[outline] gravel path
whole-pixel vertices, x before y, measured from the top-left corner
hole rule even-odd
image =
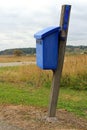
[[[25,65],[36,64],[36,62],[12,62],[8,63],[0,63],[0,67],[12,66],[16,66]]]
[[[17,127],[18,126],[13,126],[10,124],[9,124],[4,121],[0,121],[0,130],[24,130]]]

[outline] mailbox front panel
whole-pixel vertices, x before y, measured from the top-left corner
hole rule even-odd
[[[56,69],[58,62],[58,33],[54,33],[52,34],[45,38],[44,38],[43,42],[44,40],[43,47],[43,59],[44,57],[43,62],[43,69]]]

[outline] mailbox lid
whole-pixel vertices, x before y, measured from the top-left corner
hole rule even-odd
[[[51,26],[51,27],[46,28],[36,33],[34,36],[36,39],[42,39],[42,38],[47,36],[55,32],[59,32],[60,31],[60,27],[55,27]]]

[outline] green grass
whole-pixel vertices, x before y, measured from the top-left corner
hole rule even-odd
[[[36,88],[28,87],[28,85],[23,84],[19,85],[8,83],[0,83],[0,103],[3,104],[14,104],[19,105],[17,104],[29,105],[33,105],[37,106],[35,105],[42,106],[46,106],[47,104],[47,99],[48,89],[43,88],[45,87],[41,88]]]
[[[60,90],[59,102],[58,107],[61,108],[62,108],[70,112],[74,112],[76,115],[83,116],[86,118],[87,118],[87,91],[83,91],[68,89],[64,89],[64,88]]]
[[[44,87],[29,87],[29,85],[25,83],[26,84],[17,84],[2,82],[4,83],[0,83],[0,104],[9,104],[20,105],[18,104],[26,105],[30,105],[44,107],[48,107],[49,102],[50,88]],[[76,115],[83,116],[85,118],[87,118],[87,91],[81,91],[63,88],[61,88],[60,91],[58,106],[58,108],[62,108],[70,112],[74,112]]]

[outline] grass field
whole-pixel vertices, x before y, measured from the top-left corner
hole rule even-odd
[[[17,104],[30,105],[47,107],[49,102],[50,89],[52,78],[52,72],[50,71],[44,71],[40,69],[34,65],[26,65],[26,66],[6,67],[1,67],[0,70],[0,104],[14,104],[19,105]],[[64,65],[62,78],[61,82],[61,86],[59,98],[58,108],[62,108],[70,112],[73,112],[78,115],[87,118],[87,55],[80,55],[72,56],[74,55],[70,56],[66,56],[65,59]],[[30,60],[29,58],[28,56],[28,60]],[[35,60],[35,56],[34,59],[32,60]]]

